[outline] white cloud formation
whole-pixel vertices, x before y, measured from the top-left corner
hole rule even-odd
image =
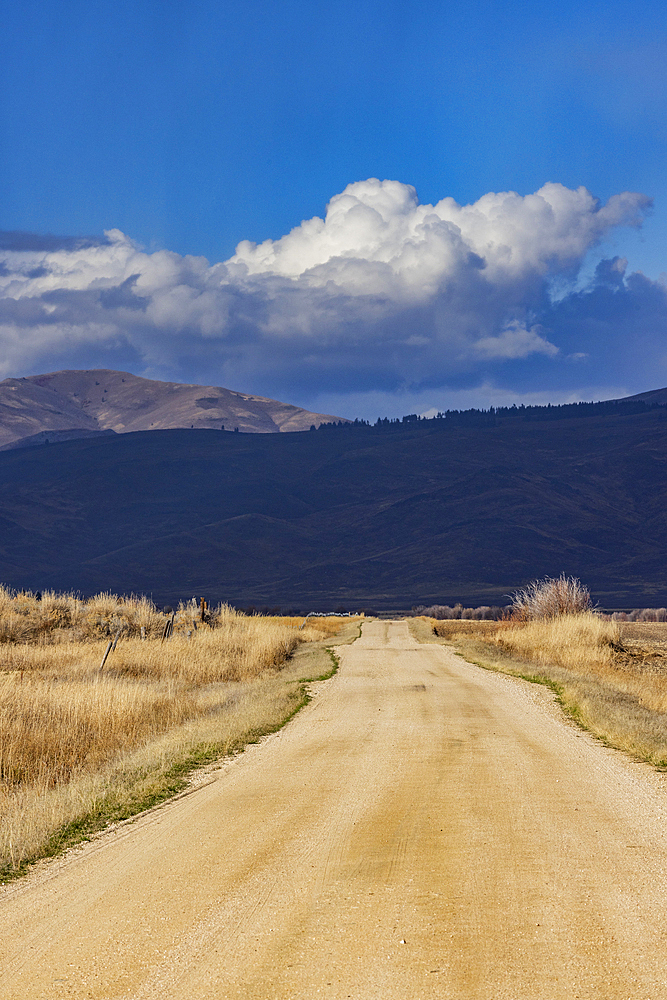
[[[138,372],[225,382],[232,387],[267,391],[285,383],[284,396],[335,387],[352,392],[364,381],[377,392],[444,382],[459,372],[531,357],[556,358],[561,350],[548,319],[550,282],[574,276],[589,250],[618,226],[638,226],[651,200],[641,194],[623,192],[602,205],[586,190],[548,183],[534,194],[491,193],[464,207],[447,197],[435,205],[421,205],[412,186],[372,179],[353,184],[330,200],[325,218],[307,219],[280,240],[239,244],[232,259],[211,266],[205,259],[163,251],[147,253],[115,229],[102,240],[40,240],[15,237],[0,254],[0,373],[14,376],[40,367],[127,366]]]
[[[244,240],[228,264],[239,265],[250,275],[270,274],[302,279],[319,288],[331,281],[350,294],[384,294],[404,301],[410,297],[423,302],[456,277],[460,268],[483,268],[490,282],[504,282],[566,269],[579,264],[590,247],[616,225],[636,224],[648,200],[643,195],[628,193],[614,195],[604,207],[583,187],[573,191],[559,184],[547,183],[537,193],[523,197],[515,193],[487,194],[472,205],[462,206],[447,197],[434,206],[419,204],[414,187],[397,182],[371,179],[352,184],[329,202],[325,219],[315,218],[302,223],[281,239],[256,245]]]

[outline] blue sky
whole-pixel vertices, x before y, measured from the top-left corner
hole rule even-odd
[[[63,257],[74,245],[6,236],[6,274],[45,271],[35,286],[10,280],[4,290],[5,376],[65,367],[121,367],[158,377],[210,382],[363,416],[528,398],[557,400],[639,391],[667,384],[667,323],[660,299],[667,238],[667,18],[663,3],[520,4],[473,3],[273,3],[69,2],[26,1],[5,7],[0,72],[4,97],[0,111],[0,228],[9,233],[101,238],[107,230],[120,230],[144,256],[128,255],[77,283],[57,286]],[[515,191],[523,198],[551,183],[573,190],[583,186],[603,203],[623,192],[638,192],[654,200],[594,231],[554,267],[535,256],[533,280],[507,288],[493,278],[494,309],[477,316],[473,303],[488,294],[445,268],[429,303],[416,305],[413,292],[375,312],[368,303],[387,294],[365,274],[361,310],[357,277],[314,305],[307,254],[300,270],[282,271],[277,291],[263,266],[261,285],[224,273],[225,295],[207,306],[228,320],[180,312],[180,326],[161,309],[142,308],[151,321],[136,323],[137,301],[116,310],[110,323],[90,306],[92,288],[122,286],[141,303],[155,294],[156,253],[205,256],[210,266],[231,259],[239,241],[278,240],[310,217],[324,217],[328,201],[368,177],[412,185],[421,204],[474,203],[491,192]],[[604,295],[589,284],[600,259],[627,258],[626,281]],[[444,282],[469,287],[470,311],[441,291]],[[219,272],[193,279],[198,304]],[[346,237],[343,254],[364,260],[366,232],[357,247]],[[469,251],[485,257],[474,235],[466,236]],[[632,272],[642,272],[648,283],[628,285]],[[45,306],[44,323],[26,304]],[[368,191],[359,187],[353,196],[366,206]],[[126,285],[130,263],[142,277]],[[242,318],[228,305],[243,299]],[[286,315],[303,339],[286,330]]]

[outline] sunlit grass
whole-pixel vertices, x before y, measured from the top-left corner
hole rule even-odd
[[[494,628],[457,630],[454,623],[445,623],[451,628],[446,635],[470,661],[492,669],[545,682],[554,687],[565,710],[582,725],[605,742],[644,760],[663,766],[667,765],[667,657],[647,639],[645,643],[633,642],[631,651],[624,644],[618,623],[591,612],[519,623],[501,622]],[[434,631],[441,632],[441,623],[434,623]]]
[[[174,775],[189,761],[191,765],[228,751],[282,723],[303,699],[303,689],[286,668],[298,644],[333,636],[348,619],[317,619],[300,630],[303,620],[246,616],[224,605],[202,619],[196,605],[182,605],[174,617],[174,635],[163,641],[165,624],[172,619],[143,598],[125,600],[102,594],[87,603],[69,595],[42,595],[42,600],[1,590],[0,595],[0,833],[0,870],[16,869],[45,850],[63,828],[95,815],[99,819],[127,814],[174,789]],[[118,636],[118,643],[100,669],[111,636]]]

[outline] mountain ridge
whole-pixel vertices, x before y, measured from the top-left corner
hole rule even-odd
[[[119,434],[136,431],[187,428],[195,429],[238,430],[247,433],[280,433],[307,430],[312,426],[346,419],[315,412],[267,398],[231,390],[220,386],[170,382],[148,379],[125,372],[106,369],[65,370],[20,378],[8,378],[0,382],[0,448],[19,447],[43,443],[39,435],[68,433],[70,437],[109,431]]]

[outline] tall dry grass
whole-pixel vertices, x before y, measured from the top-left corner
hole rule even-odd
[[[104,594],[84,603],[68,595],[42,595],[42,599],[0,591],[0,626],[4,639],[0,647],[0,871],[14,869],[40,853],[63,825],[78,822],[112,802],[111,816],[125,813],[131,801],[148,802],[145,794],[137,799],[138,784],[153,787],[155,780],[204,746],[208,754],[243,741],[243,735],[278,724],[297,705],[302,694],[293,676],[287,686],[280,676],[298,644],[328,637],[340,629],[341,620],[318,620],[318,626],[299,630],[291,620],[245,616],[224,605],[196,628],[195,605],[182,605],[175,618],[176,631],[166,642],[161,639],[167,618],[142,598],[126,601]],[[126,625],[118,644],[100,670],[109,635],[118,633],[122,620]],[[147,638],[139,638],[142,624]]]
[[[127,635],[140,635],[142,628],[148,637],[161,635],[165,618],[147,598],[141,596],[125,598],[108,593],[101,593],[89,599],[82,599],[73,594],[65,594],[48,591],[39,594],[16,592],[0,585],[0,643],[26,643],[58,641],[93,641],[116,634],[120,630]]]
[[[613,664],[620,636],[616,622],[606,621],[590,610],[579,614],[566,614],[556,617],[539,618],[522,625],[505,627],[496,631],[496,642],[502,647],[526,659],[542,664],[553,663],[578,671],[607,671]]]
[[[598,681],[622,695],[630,696],[645,708],[660,714],[667,714],[667,662],[659,663],[652,657],[628,656],[621,639],[618,622],[606,620],[591,612],[549,620],[532,622],[523,627],[510,628],[497,633],[495,642],[502,648],[524,659],[543,665],[563,666],[572,676]]]
[[[508,673],[543,680],[556,688],[563,705],[579,722],[601,739],[640,758],[667,767],[667,658],[649,645],[634,644],[631,652],[624,644],[618,623],[587,611],[582,613],[534,620],[523,623],[503,622],[485,634],[448,633],[447,637],[456,643],[465,657],[484,666]],[[441,631],[440,623],[433,623],[437,632]]]

